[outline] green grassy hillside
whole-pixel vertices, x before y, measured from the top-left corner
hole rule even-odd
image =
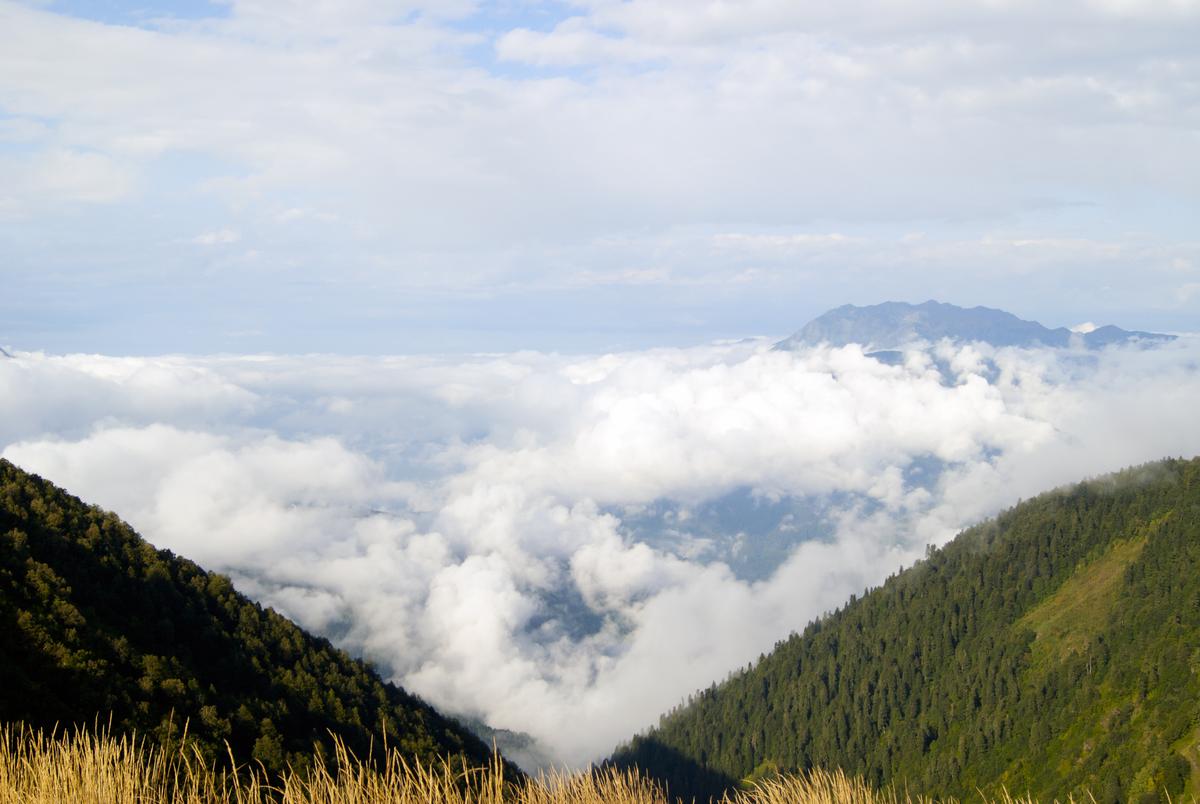
[[[333,733],[361,757],[386,734],[389,745],[429,763],[444,755],[463,755],[473,763],[486,763],[490,752],[480,741],[418,699],[379,678],[367,666],[237,593],[228,579],[148,544],[114,515],[89,506],[43,480],[0,459],[0,723],[20,721],[38,727],[111,721],[117,733],[137,732],[165,742],[177,739],[186,721],[189,737],[210,759],[225,756],[227,742],[238,762],[257,761],[273,772],[310,763],[315,745],[329,749]]]
[[[925,560],[776,646],[773,652],[725,683],[700,692],[613,756],[617,765],[640,765],[682,793],[707,794],[768,769],[841,768],[879,785],[893,783],[938,796],[1009,790],[1049,798],[1089,789],[1101,802],[1153,800],[1200,790],[1200,461],[1168,460],[1043,495],[963,533]]]

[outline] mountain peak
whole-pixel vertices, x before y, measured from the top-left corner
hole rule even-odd
[[[788,350],[825,343],[835,346],[857,343],[872,351],[894,350],[919,342],[931,342],[947,339],[966,342],[981,341],[997,346],[1044,347],[1066,347],[1076,344],[1089,348],[1100,348],[1111,344],[1139,342],[1160,343],[1173,340],[1175,336],[1137,331],[1128,331],[1112,325],[1098,326],[1090,323],[1072,330],[1062,327],[1050,329],[1037,322],[1025,320],[1005,311],[981,306],[966,308],[934,300],[917,304],[891,301],[863,307],[847,304],[831,310],[811,321],[790,337],[778,343],[777,348]]]

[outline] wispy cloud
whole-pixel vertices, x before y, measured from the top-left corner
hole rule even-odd
[[[227,228],[203,233],[191,239],[192,243],[203,246],[228,245],[238,242],[241,238],[238,232]]]
[[[449,292],[491,293],[497,300],[469,314],[475,324],[512,331],[506,289],[539,309],[585,305],[557,294],[569,275],[595,285],[691,288],[624,314],[647,331],[670,315],[694,318],[706,336],[723,336],[720,279],[753,277],[759,303],[785,295],[819,299],[807,313],[848,300],[837,276],[859,270],[857,239],[884,244],[904,231],[925,230],[928,251],[961,250],[959,302],[1015,298],[1024,278],[1000,278],[974,261],[1040,255],[1040,263],[1080,284],[1081,244],[1106,242],[1116,250],[1098,255],[1113,276],[1135,277],[1143,311],[1194,308],[1178,282],[1143,275],[1142,245],[1173,252],[1193,238],[1200,182],[1194,144],[1200,15],[1190,3],[1028,3],[904,4],[859,0],[831,9],[764,0],[735,5],[651,0],[552,5],[504,14],[482,3],[364,3],[233,2],[189,19],[130,13],[94,21],[24,4],[0,2],[0,176],[4,237],[19,244],[4,273],[33,286],[44,272],[118,288],[134,273],[147,290],[168,297],[178,277],[211,269],[212,254],[185,245],[198,232],[232,229],[262,259],[225,285],[225,299],[255,297],[275,319],[279,350],[311,331],[288,316],[294,301],[273,293],[281,270],[299,284],[340,283],[344,291],[320,300],[339,315],[325,334],[343,351],[363,348],[340,323],[374,300],[428,308]],[[757,260],[766,249],[807,255],[823,246],[826,260],[802,280],[780,287],[777,272],[747,273],[745,250],[710,238],[731,232],[782,241],[754,243]],[[947,295],[921,263],[899,259],[889,271],[918,298]],[[78,337],[99,339],[114,301],[100,293]],[[21,308],[48,316],[56,295],[40,285]],[[174,293],[176,305],[203,321],[199,295]],[[840,232],[850,243],[788,240]],[[446,342],[465,330],[453,320],[436,332]],[[475,335],[476,349],[495,341],[495,330]],[[210,339],[188,349],[225,349]],[[430,331],[424,320],[401,337]],[[670,282],[641,281],[660,271]]]

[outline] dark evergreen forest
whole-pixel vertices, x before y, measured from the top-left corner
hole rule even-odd
[[[942,549],[930,549],[925,559],[776,645],[773,651],[726,681],[698,692],[651,730],[617,750],[613,763],[639,766],[669,783],[673,793],[705,796],[747,778],[782,771],[839,767],[879,785],[894,784],[928,795],[970,797],[978,790],[1030,792],[1047,800],[1088,789],[1099,802],[1158,801],[1163,795],[1197,792],[1200,776],[1200,463],[1200,459],[1160,461],[1040,496],[962,533]]]
[[[614,754],[614,764],[639,766],[668,783],[673,794],[704,797],[770,773],[821,767],[862,775],[875,785],[895,784],[927,795],[971,797],[976,790],[1026,792],[1048,799],[1088,790],[1101,802],[1165,800],[1200,788],[1200,464],[1200,459],[1158,462],[1042,495],[965,532],[921,561],[778,644],[770,654],[694,696]],[[487,760],[488,748],[453,721],[373,673],[370,668],[236,592],[228,579],[150,545],[115,517],[0,459],[0,722],[23,722],[44,728],[102,724],[170,744],[184,734],[209,758],[222,762],[227,743],[237,761],[257,760],[274,770],[311,763],[313,746],[328,752],[335,734],[361,755],[387,741],[415,758],[462,755],[474,764]]]
[[[229,579],[150,545],[114,515],[85,504],[46,481],[0,459],[0,723],[22,722],[39,728],[110,725],[117,734],[133,731],[164,743],[180,740],[186,723],[187,736],[210,760],[224,760],[227,744],[238,762],[259,761],[271,772],[312,762],[314,746],[328,753],[335,734],[361,758],[386,743],[424,761],[450,755],[466,757],[473,764],[485,763],[491,752],[477,738],[412,695],[380,679],[369,667],[236,592]]]

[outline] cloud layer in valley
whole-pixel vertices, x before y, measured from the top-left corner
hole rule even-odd
[[[1160,348],[1079,352],[942,345],[909,352],[903,365],[886,365],[851,347],[778,352],[762,341],[574,357],[532,352],[464,357],[306,357],[117,358],[20,352],[0,361],[0,445],[4,456],[125,517],[153,542],[234,575],[242,589],[359,653],[440,707],[533,734],[557,760],[575,763],[596,759],[692,691],[752,660],[784,636],[986,515],[1055,485],[1164,455],[1200,453],[1193,401],[1200,397],[1200,353],[1193,338]],[[734,495],[751,514],[796,509],[775,528],[790,538],[775,570],[748,578],[713,543],[714,529],[698,520],[713,502]],[[761,549],[749,532],[728,534],[739,551]],[[826,501],[816,522],[798,516],[812,500]]]

